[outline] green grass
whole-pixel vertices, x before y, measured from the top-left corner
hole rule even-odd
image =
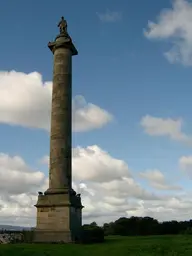
[[[192,255],[192,236],[178,235],[180,236],[159,236],[137,237],[111,237],[107,238],[105,243],[101,244],[87,245],[82,245],[68,244],[64,245],[56,244],[43,245],[27,244],[0,245],[0,256],[16,255],[21,256],[32,256],[30,255],[39,256],[49,255],[56,256],[64,255],[67,256],[107,256],[105,255],[114,256],[154,256],[163,255],[168,256],[172,255],[173,256]]]

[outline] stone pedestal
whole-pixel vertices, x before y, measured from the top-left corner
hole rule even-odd
[[[34,234],[34,242],[51,243],[55,242],[56,243],[62,242],[67,243],[73,242],[80,239],[81,233],[82,213],[81,215],[82,208],[80,195],[77,195],[73,190],[69,193],[57,194],[39,194],[37,204],[35,205],[37,209],[37,221],[36,228]]]

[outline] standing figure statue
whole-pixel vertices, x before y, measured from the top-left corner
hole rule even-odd
[[[63,16],[62,15],[61,20],[58,25],[58,26],[60,30],[60,34],[68,34],[67,31],[67,23]]]

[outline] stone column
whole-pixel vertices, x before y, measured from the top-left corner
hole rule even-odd
[[[45,193],[39,192],[37,203],[35,206],[37,209],[37,223],[34,235],[34,242],[63,242],[68,243],[81,236],[81,212],[83,207],[81,203],[80,195],[77,195],[75,191],[72,190],[71,173],[71,156],[72,118],[72,58],[73,55],[77,55],[78,53],[70,37],[67,32],[67,24],[63,16],[59,24],[60,34],[56,37],[54,42],[51,42],[47,45],[54,55],[53,80],[52,103],[51,121],[50,142],[50,155],[49,178],[49,188]]]
[[[69,49],[62,46],[55,49],[54,54],[53,86],[52,99],[51,127],[50,144],[50,161],[49,184],[49,190],[52,191],[61,190],[66,188],[71,189],[71,129],[71,119],[72,91],[71,83],[72,77],[72,53],[70,49]]]
[[[63,17],[58,26],[60,27],[60,34],[56,38],[54,42],[48,44],[48,46],[54,55],[53,81],[52,102],[51,123],[50,146],[50,155],[49,178],[49,187],[45,194],[66,193],[70,192],[72,188],[72,180],[71,178],[72,174],[71,165],[72,167],[71,158],[71,149],[72,141],[71,143],[72,133],[72,56],[78,54],[78,53],[67,31],[67,24]]]

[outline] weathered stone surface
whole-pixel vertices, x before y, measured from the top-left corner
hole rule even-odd
[[[50,231],[44,230],[36,230],[34,234],[34,242],[39,243],[69,243],[73,242],[73,240],[71,236],[71,232],[69,231],[56,231],[48,230]]]
[[[34,242],[40,242],[38,239],[39,237],[41,241],[47,242],[54,237],[54,242],[68,242],[73,241],[80,238],[81,233],[82,217],[82,208],[81,201],[79,195],[74,194],[72,193],[59,194],[55,194],[39,195],[37,205],[36,204],[37,210],[37,223],[35,231],[35,238]],[[58,234],[58,236],[55,235]]]
[[[39,230],[43,230],[60,231],[70,231],[69,218],[70,220],[70,210],[69,206],[59,206],[51,207],[52,206],[48,207],[40,208],[37,210],[37,226]]]
[[[50,140],[50,154],[49,177],[49,187],[47,191],[39,194],[36,206],[37,210],[37,222],[34,234],[34,242],[63,242],[68,243],[80,238],[82,221],[82,208],[80,195],[77,195],[72,189],[71,157],[72,121],[72,55],[76,55],[77,51],[74,46],[67,32],[66,22],[63,18],[59,25],[60,29],[60,35],[56,37],[56,41],[48,45],[50,49],[54,54],[53,82],[52,99],[51,125]]]
[[[69,182],[68,177],[71,170],[71,112],[71,100],[72,96],[71,83],[71,50],[64,48],[57,48],[54,53],[54,62],[53,81],[52,104],[51,127],[50,150],[50,170],[49,185],[50,189],[58,188],[62,188],[65,186],[69,186]]]

